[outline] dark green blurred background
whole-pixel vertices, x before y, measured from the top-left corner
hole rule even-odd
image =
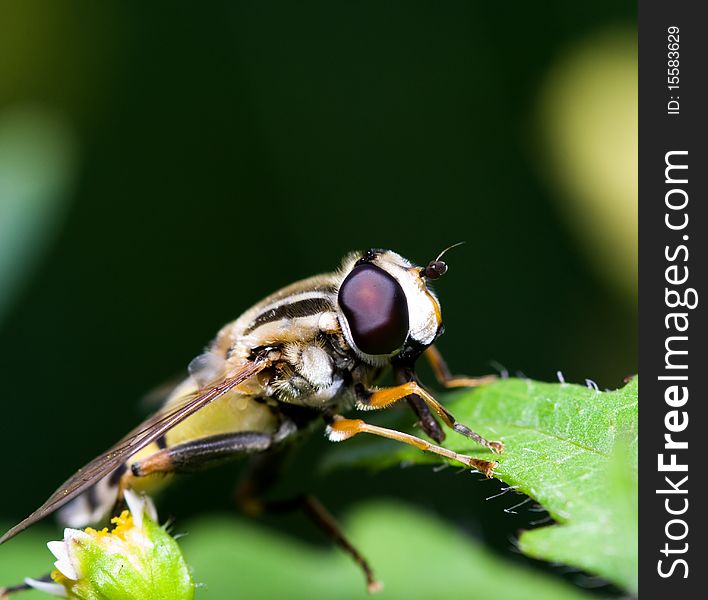
[[[437,285],[448,330],[440,345],[454,371],[480,375],[500,369],[544,380],[586,381],[613,389],[636,370],[636,193],[633,157],[612,139],[585,141],[608,127],[632,147],[635,142],[633,79],[620,68],[636,60],[635,3],[610,0],[588,2],[493,3],[468,0],[449,2],[0,2],[0,173],[18,174],[20,182],[0,188],[6,275],[0,312],[3,477],[0,518],[13,521],[35,508],[64,477],[131,428],[142,415],[139,404],[144,392],[179,373],[221,326],[275,288],[336,266],[347,250],[387,246],[422,264],[451,242],[468,242],[449,255],[450,274]],[[527,525],[528,515],[513,517],[480,500],[494,489],[423,468],[384,475],[318,477],[301,461],[286,488],[306,476],[337,512],[359,499],[392,494],[435,508],[505,551],[515,528]],[[223,470],[165,499],[168,515],[228,506],[228,496],[203,492],[229,490]],[[273,524],[294,532],[301,527],[295,519]],[[11,190],[30,190],[20,203]],[[612,217],[618,205],[630,218]]]

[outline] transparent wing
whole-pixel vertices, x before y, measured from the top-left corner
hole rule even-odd
[[[11,529],[0,538],[0,545],[28,527],[52,513],[109,474],[133,455],[190,416],[221,396],[252,377],[270,365],[270,361],[264,355],[260,355],[220,383],[199,392],[195,395],[187,398],[176,407],[172,406],[150,417],[106,452],[97,457],[78,471],[55,491],[45,503],[29,516]]]

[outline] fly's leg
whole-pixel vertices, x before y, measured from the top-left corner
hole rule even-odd
[[[406,397],[406,401],[418,418],[418,422],[422,430],[432,439],[441,444],[446,438],[445,433],[428,406],[418,395],[413,394]]]
[[[273,442],[273,435],[263,432],[242,431],[206,437],[159,450],[140,461],[132,464],[129,475],[136,477],[142,477],[155,474],[182,473],[187,473],[200,471],[242,456],[247,453],[262,452],[270,448]]]
[[[445,433],[439,423],[435,418],[427,404],[418,395],[410,395],[406,397],[406,401],[418,418],[418,422],[423,431],[432,439],[438,443],[442,443],[446,437]],[[412,380],[417,380],[414,370],[406,365],[401,367],[394,367],[394,376],[397,384],[401,384],[406,383]]]
[[[497,453],[501,453],[503,449],[503,443],[496,441],[489,441],[463,424],[456,421],[455,417],[428,392],[415,381],[408,382],[391,388],[384,388],[373,392],[365,390],[363,386],[357,385],[355,389],[358,401],[356,406],[361,410],[373,410],[385,408],[404,398],[413,395],[418,396],[433,412],[437,414],[446,425],[455,431],[471,439]]]
[[[266,512],[279,513],[300,510],[337,545],[349,555],[361,569],[366,579],[368,591],[372,593],[380,590],[383,586],[376,578],[371,567],[365,558],[349,540],[341,529],[333,515],[314,496],[307,494],[301,495],[285,500],[265,500],[262,495],[275,483],[287,457],[284,452],[271,452],[255,457],[246,476],[238,485],[236,491],[236,501],[243,511],[252,516],[259,516]]]
[[[497,379],[496,375],[491,375],[473,378],[465,376],[453,376],[450,372],[444,359],[438,349],[434,346],[429,346],[423,354],[430,365],[439,384],[448,389],[462,387],[476,387],[483,384],[490,383]],[[420,426],[427,435],[438,443],[444,442],[445,434],[428,405],[417,395],[413,394],[406,397],[406,401],[418,417]],[[395,369],[396,383],[401,384],[414,380],[419,381],[410,365],[403,365]]]
[[[296,510],[302,510],[318,528],[351,557],[364,573],[366,579],[368,592],[373,593],[380,591],[383,587],[381,582],[376,579],[372,569],[364,557],[348,539],[340,527],[335,518],[317,498],[308,494],[298,496],[285,501],[273,501],[265,503],[266,510],[274,512],[282,512]]]
[[[430,345],[423,353],[426,359],[430,365],[439,384],[446,388],[471,387],[475,387],[495,381],[498,378],[494,375],[490,375],[478,377],[458,376],[452,375],[442,355],[434,345]]]
[[[243,431],[210,436],[161,449],[141,460],[130,465],[120,477],[118,484],[118,494],[111,514],[118,514],[125,505],[123,490],[133,487],[134,479],[154,475],[168,475],[174,473],[191,473],[198,472],[253,452],[262,452],[270,448],[273,443],[274,435],[262,432]]]
[[[472,467],[478,470],[488,477],[492,476],[494,469],[498,463],[491,461],[477,459],[457,453],[446,448],[433,444],[422,439],[399,431],[370,424],[358,419],[348,419],[335,414],[327,428],[327,434],[330,441],[338,442],[346,440],[360,433],[367,433],[401,442],[422,450],[459,462],[466,466]]]

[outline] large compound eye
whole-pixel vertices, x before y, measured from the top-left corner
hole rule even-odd
[[[364,353],[374,355],[389,354],[402,346],[408,332],[409,321],[406,297],[400,285],[392,276],[382,269],[372,264],[360,264],[354,268],[342,284],[339,291],[339,303],[347,320],[355,344]]]

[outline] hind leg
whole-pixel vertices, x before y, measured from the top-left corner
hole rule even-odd
[[[124,507],[123,493],[125,489],[141,488],[145,487],[145,482],[151,479],[158,482],[160,478],[176,473],[192,473],[201,471],[238,458],[246,454],[266,451],[273,443],[274,436],[268,433],[247,431],[229,433],[210,436],[169,447],[163,447],[132,463],[124,466],[115,473],[118,489],[111,514],[119,514]]]
[[[316,497],[308,494],[302,494],[286,500],[275,501],[263,499],[264,494],[277,480],[287,456],[282,452],[270,452],[254,458],[245,476],[236,488],[236,502],[243,511],[252,516],[259,516],[266,512],[279,513],[301,510],[320,530],[351,557],[363,572],[369,592],[375,592],[381,589],[381,583],[376,580],[374,573],[368,562],[346,536],[333,516]]]
[[[162,449],[131,465],[129,475],[135,477],[142,477],[158,474],[198,472],[253,452],[262,452],[270,448],[273,442],[273,436],[269,433],[245,431],[214,435]]]

